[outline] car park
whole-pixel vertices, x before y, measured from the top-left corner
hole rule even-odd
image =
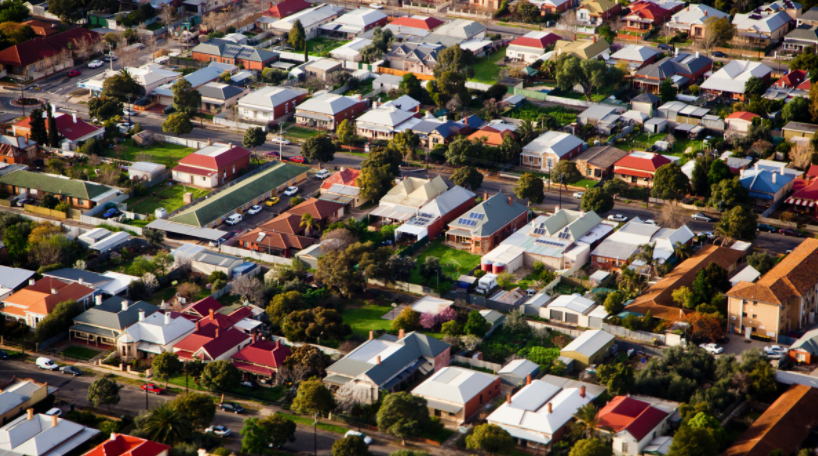
[[[205,431],[207,433],[212,433],[218,436],[223,437],[231,436],[231,432],[226,426],[220,425],[209,426]]]
[[[345,438],[354,436],[362,438],[365,444],[367,445],[371,445],[373,441],[373,439],[360,432],[352,430],[350,430],[345,434]]]
[[[621,214],[612,214],[607,217],[607,220],[617,222],[626,222],[628,219],[628,217]]]
[[[802,233],[796,230],[789,228],[781,228],[778,232],[784,236],[803,237]]]
[[[162,389],[156,385],[152,383],[143,384],[140,388],[145,391],[158,395],[162,393]]]
[[[38,368],[48,370],[58,370],[59,366],[54,362],[50,358],[40,357],[35,361],[35,364]]]
[[[224,411],[228,412],[232,412],[237,414],[241,413],[245,410],[244,407],[237,403],[233,402],[224,402],[219,404],[219,408]]]
[[[75,77],[81,75],[81,70],[75,69],[68,72],[68,77]]]
[[[572,196],[577,199],[582,199],[584,195],[584,192],[574,192]]]
[[[64,366],[59,369],[61,373],[65,374],[69,374],[73,376],[78,376],[82,374],[82,371],[74,366]]]
[[[777,233],[779,231],[776,227],[766,224],[762,223],[757,225],[757,231],[761,231],[773,233]]]
[[[713,222],[714,218],[702,213],[696,213],[691,215],[691,218],[698,221]]]
[[[711,354],[720,354],[724,352],[723,348],[714,343],[710,343],[706,344],[701,344],[698,346]]]
[[[237,224],[241,222],[244,218],[239,214],[233,214],[226,218],[225,223],[232,226]]]
[[[265,205],[269,206],[273,206],[279,202],[280,201],[278,197],[272,197],[265,201]]]
[[[253,215],[257,214],[263,210],[262,206],[256,205],[255,205],[248,209],[247,212],[248,214]]]
[[[285,190],[283,194],[286,196],[291,196],[295,195],[299,192],[299,188],[294,186],[293,187],[289,187]]]
[[[104,65],[104,62],[100,60],[96,60],[89,62],[88,67],[91,68],[98,68]]]
[[[328,178],[331,174],[330,170],[325,169],[321,169],[314,177],[315,179],[322,180]]]

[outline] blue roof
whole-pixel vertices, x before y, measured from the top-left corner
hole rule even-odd
[[[795,179],[795,175],[776,173],[770,171],[753,169],[745,171],[743,176],[740,180],[743,187],[752,193],[763,193],[774,194],[786,186],[790,182]],[[763,198],[762,196],[754,196],[756,197]]]
[[[236,274],[241,275],[250,271],[251,271],[257,267],[258,266],[254,263],[250,262],[246,262],[241,265],[234,268],[233,270],[234,274]]]
[[[447,139],[453,132],[453,130],[458,130],[464,126],[452,121],[447,121],[442,123],[438,121],[433,121],[423,120],[411,129],[415,132],[429,133],[436,131],[442,136]]]

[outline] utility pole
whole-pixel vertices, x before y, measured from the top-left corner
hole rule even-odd
[[[283,123],[279,123],[280,132],[279,139],[279,144],[280,148],[279,159],[280,162],[283,162]]]
[[[188,373],[187,362],[185,359],[184,363],[185,381],[185,392],[187,395],[188,391]]]
[[[313,425],[314,429],[314,456],[317,456],[317,429],[318,419],[318,415],[317,411],[314,415],[314,421]]]
[[[21,84],[20,86],[21,94],[20,101],[22,112],[22,116],[25,117],[25,112],[24,93],[24,84]]]
[[[131,117],[130,113],[131,109],[131,102],[132,94],[128,94],[127,96],[128,100],[128,123],[130,126]]]
[[[147,411],[149,410],[149,406],[148,389],[148,384],[147,379],[146,377],[145,390],[145,410]]]
[[[110,67],[110,71],[114,72],[113,71],[113,60],[112,49],[112,45],[109,41],[108,43],[109,49],[108,59],[109,58]]]

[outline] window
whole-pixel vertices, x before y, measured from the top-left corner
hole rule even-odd
[[[623,453],[627,453],[628,451],[628,444],[625,442],[623,442],[621,452]]]
[[[745,317],[747,317],[747,313],[746,312],[742,312],[742,316]]]
[[[589,166],[589,168],[587,168],[587,176],[591,176],[592,178],[593,174],[592,170]]]
[[[757,319],[757,314],[753,314],[752,317],[753,319]]]

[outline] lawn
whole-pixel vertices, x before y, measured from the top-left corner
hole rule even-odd
[[[150,155],[150,161],[156,163],[165,165],[169,168],[175,167],[181,159],[196,151],[194,149],[180,145],[165,143],[158,143],[146,148],[141,148],[133,145],[130,139],[126,139],[122,144],[128,149],[118,158],[131,162],[136,161],[136,155],[143,152]],[[105,156],[115,158],[114,149],[110,148],[105,150]]]
[[[644,133],[631,140],[623,141],[619,141],[617,144],[618,147],[624,150],[632,149],[643,150],[659,141],[664,140],[668,135],[663,133],[647,135],[649,134]],[[662,154],[679,156],[683,155],[685,151],[688,147],[692,147],[694,153],[702,151],[703,145],[703,140],[692,140],[685,138],[676,138],[671,151],[661,152]]]
[[[147,31],[148,30],[155,31],[165,26],[159,21],[156,21],[146,26]]]
[[[387,331],[391,329],[391,321],[381,318],[387,313],[393,310],[391,306],[386,306],[374,304],[366,304],[360,307],[348,308],[342,313],[343,321],[352,327],[353,335],[364,339],[368,338],[369,331],[385,330]]]
[[[556,119],[560,126],[564,126],[577,121],[577,113],[566,109],[560,106],[540,107],[531,103],[526,103],[521,106],[508,111],[505,115],[508,117],[522,120],[537,121],[544,115],[550,115]]]
[[[574,182],[571,182],[569,185],[580,187],[588,188],[589,189],[595,186],[595,185],[599,182],[594,180],[588,179],[581,179]]]
[[[320,131],[294,126],[284,131],[285,138],[293,140],[297,140],[306,141],[306,140],[320,135],[321,133]]]
[[[277,415],[280,415],[291,420],[296,423],[307,426],[312,426],[315,421],[311,418],[290,414],[280,412],[276,412]],[[349,429],[341,426],[325,423],[320,422],[317,424],[317,428],[327,431],[343,435],[350,430]]]
[[[319,56],[324,52],[328,52],[351,42],[347,40],[336,40],[325,38],[315,38],[307,41],[307,50],[310,55]]]
[[[85,347],[75,346],[70,346],[60,353],[66,357],[79,359],[84,360],[89,360],[98,355],[101,351]]]
[[[232,394],[238,397],[254,400],[259,400],[265,402],[275,402],[285,395],[287,391],[282,387],[278,387],[269,388],[265,387],[251,388],[241,386],[226,392]],[[183,375],[169,378],[168,383],[174,385],[185,388],[186,377]],[[192,377],[187,377],[187,388],[192,390],[205,391]],[[160,380],[158,383],[162,383]]]
[[[474,76],[469,80],[476,82],[490,84],[494,84],[497,80],[500,72],[503,67],[497,65],[494,63],[506,57],[506,47],[503,50],[482,58],[477,61],[472,67],[474,71]]]
[[[177,287],[172,286],[158,289],[147,301],[155,305],[160,305],[164,301],[169,301],[177,294]],[[191,302],[195,302],[205,298],[212,293],[204,287],[202,287],[198,294],[194,296]]]
[[[211,192],[209,190],[199,189],[182,185],[174,185],[172,186],[164,186],[165,188],[155,194],[155,196],[139,197],[134,197],[125,201],[130,211],[142,214],[154,214],[155,209],[162,207],[169,213],[183,206],[184,202],[183,198],[185,193],[191,192],[194,199],[200,198]]]
[[[431,242],[427,248],[416,258],[417,265],[421,265],[428,256],[438,257],[443,270],[442,279],[449,278],[454,281],[461,275],[466,274],[479,265],[481,256],[471,254],[467,251],[454,249],[443,245],[440,239]],[[418,266],[412,271],[412,275],[409,281],[414,284],[427,284],[426,280],[420,276]],[[432,279],[431,284],[437,286],[436,279]]]
[[[557,97],[579,100],[583,101],[587,101],[585,94],[573,91],[563,91],[559,89],[556,89],[548,93],[549,95]],[[600,102],[607,98],[614,90],[612,86],[609,91],[608,89],[599,91],[599,93],[593,93],[591,96],[591,101],[596,102]]]
[[[373,91],[372,83],[373,85],[373,79],[367,79],[361,82],[357,88],[348,90],[344,95],[353,95],[357,94],[366,95]]]

